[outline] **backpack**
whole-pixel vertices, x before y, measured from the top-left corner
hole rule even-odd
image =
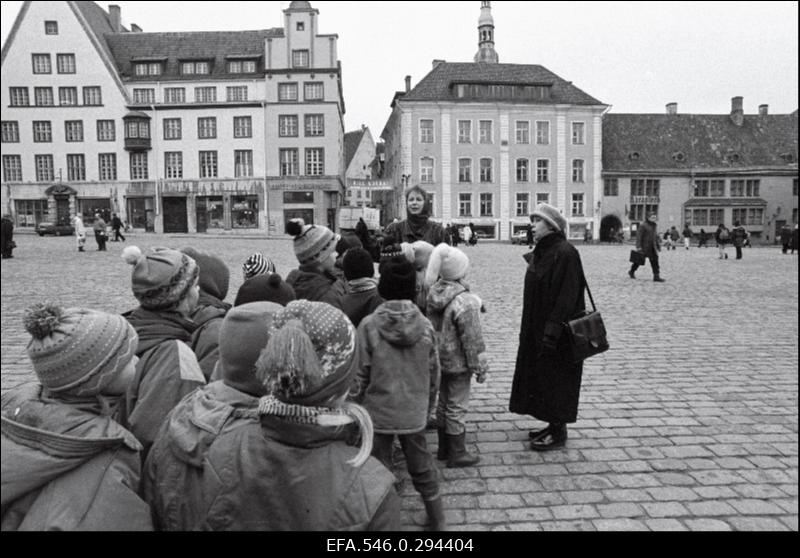
[[[719,236],[720,240],[728,240],[730,236],[728,229],[722,229],[720,232]]]

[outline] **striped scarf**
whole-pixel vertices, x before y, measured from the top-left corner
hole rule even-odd
[[[342,426],[350,423],[354,420],[342,410],[323,407],[312,407],[285,403],[271,395],[261,397],[258,410],[259,415],[265,415],[277,417],[288,422],[298,424],[309,424],[323,426]]]

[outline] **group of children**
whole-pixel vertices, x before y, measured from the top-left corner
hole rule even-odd
[[[399,440],[414,487],[422,496],[432,531],[447,528],[435,461],[426,444],[425,429],[431,418],[438,429],[438,457],[450,467],[472,466],[480,459],[465,448],[465,423],[472,377],[483,383],[489,371],[480,324],[481,302],[465,281],[470,261],[458,248],[421,242],[385,247],[376,275],[372,256],[358,245],[344,250],[341,238],[325,227],[295,222],[288,227],[299,264],[284,281],[267,258],[255,253],[242,265],[245,279],[232,306],[226,302],[230,273],[221,258],[192,248],[143,251],[131,245],[123,251],[123,259],[133,266],[131,285],[139,306],[123,315],[43,304],[27,309],[23,324],[32,337],[26,348],[39,382],[14,388],[2,396],[2,530],[399,530],[400,505],[392,469],[392,445]]]

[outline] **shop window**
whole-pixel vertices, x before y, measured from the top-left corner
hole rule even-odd
[[[232,227],[241,229],[258,228],[258,196],[233,196],[231,199],[231,215]]]

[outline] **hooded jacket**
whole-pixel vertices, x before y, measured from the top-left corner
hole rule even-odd
[[[479,357],[486,349],[483,338],[480,321],[480,309],[482,304],[479,298],[470,292],[467,284],[461,280],[451,281],[440,279],[429,290],[427,304],[427,315],[437,333],[437,341],[442,374],[466,373],[477,374],[482,370]]]
[[[353,290],[349,284],[347,288],[348,292],[342,297],[341,303],[342,311],[348,316],[355,327],[358,327],[363,319],[374,312],[377,307],[385,301],[378,293],[377,288],[377,283],[371,278],[368,283],[365,279],[365,284],[372,283],[372,288]]]
[[[439,377],[439,360],[433,327],[413,302],[406,300],[385,301],[370,315],[364,318],[358,329],[359,344],[358,401],[370,412],[375,433],[390,434],[408,434],[424,431],[429,411],[433,409]]]
[[[213,295],[201,290],[197,308],[191,318],[197,328],[192,334],[190,345],[196,356],[205,379],[209,379],[219,358],[219,332],[225,316],[232,306]]]
[[[165,418],[183,397],[206,382],[196,357],[189,344],[195,324],[175,312],[155,312],[140,307],[123,315],[135,329],[139,337],[136,353],[139,358],[134,380],[129,387],[120,420],[137,438],[144,445],[146,454]]]
[[[291,271],[286,278],[286,282],[293,287],[297,300],[304,299],[311,301],[326,302],[338,309],[342,308],[342,297],[346,294],[345,284],[341,279],[332,273],[318,270],[314,267],[300,266],[300,268]]]
[[[86,402],[81,405],[68,404],[44,396],[41,385],[32,383],[20,386],[2,395],[1,443],[2,463],[2,531],[79,530],[83,531],[152,530],[149,508],[138,495],[140,476],[140,451],[142,447],[132,434],[109,417],[100,415]]]

